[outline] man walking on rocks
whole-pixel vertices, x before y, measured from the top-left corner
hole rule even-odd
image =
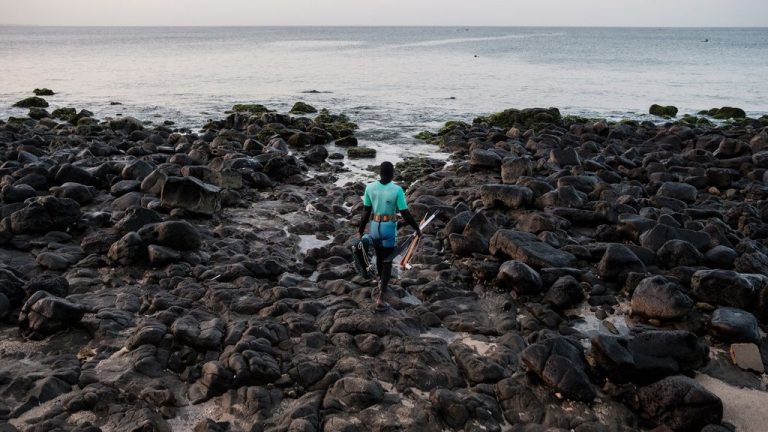
[[[363,198],[364,210],[359,227],[359,233],[362,238],[364,234],[366,226],[370,220],[370,226],[368,235],[374,246],[376,257],[377,269],[380,279],[378,286],[374,291],[373,295],[377,308],[387,308],[387,304],[383,299],[391,277],[393,254],[396,246],[397,234],[397,225],[396,214],[399,212],[405,221],[414,228],[420,237],[421,231],[418,224],[408,210],[404,192],[401,186],[393,183],[394,173],[394,167],[391,162],[385,161],[380,166],[380,179],[367,185]]]

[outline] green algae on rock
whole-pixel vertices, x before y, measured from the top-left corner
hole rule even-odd
[[[49,105],[47,101],[40,97],[35,96],[29,97],[24,99],[17,102],[12,106],[16,107],[25,108],[30,108],[34,107],[39,108],[47,108]]]
[[[290,111],[291,114],[305,114],[316,113],[317,109],[310,105],[304,102],[298,100],[293,106]]]
[[[674,106],[668,105],[670,106],[663,106],[656,104],[652,104],[649,110],[649,114],[661,117],[675,117],[678,112],[678,108]]]

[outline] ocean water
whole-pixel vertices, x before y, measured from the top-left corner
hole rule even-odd
[[[682,113],[726,105],[740,106],[752,115],[768,114],[768,29],[649,29],[611,28],[315,27],[129,28],[0,27],[0,118],[27,112],[10,106],[37,87],[48,87],[59,93],[47,98],[53,107],[70,106],[89,109],[99,116],[132,115],[143,120],[171,119],[181,126],[198,127],[210,118],[218,118],[235,103],[262,103],[277,110],[287,110],[297,100],[347,114],[362,127],[359,136],[367,144],[391,149],[399,144],[415,144],[412,135],[425,128],[435,128],[449,119],[470,120],[476,116],[512,107],[556,106],[567,114],[620,118],[645,118],[649,106],[654,103],[678,105]]]

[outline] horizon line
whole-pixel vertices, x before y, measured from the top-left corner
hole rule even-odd
[[[288,28],[323,27],[350,28],[422,28],[426,27],[437,28],[586,28],[641,29],[762,29],[768,29],[768,26],[742,26],[720,25],[694,26],[689,25],[673,26],[664,25],[660,26],[637,25],[625,26],[581,25],[496,25],[428,24],[421,25],[383,24],[370,25],[362,24],[254,24],[241,25],[239,24],[197,25],[151,24],[90,24],[86,25],[68,24],[57,25],[45,24],[18,24],[0,23],[0,27],[42,27],[65,28],[164,28],[172,27],[177,28],[273,28],[277,27]]]

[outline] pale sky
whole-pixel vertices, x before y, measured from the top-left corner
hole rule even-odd
[[[168,26],[265,25],[433,25],[494,26],[642,26],[647,27],[768,26],[768,0],[0,0],[0,24],[23,25],[127,25]]]

